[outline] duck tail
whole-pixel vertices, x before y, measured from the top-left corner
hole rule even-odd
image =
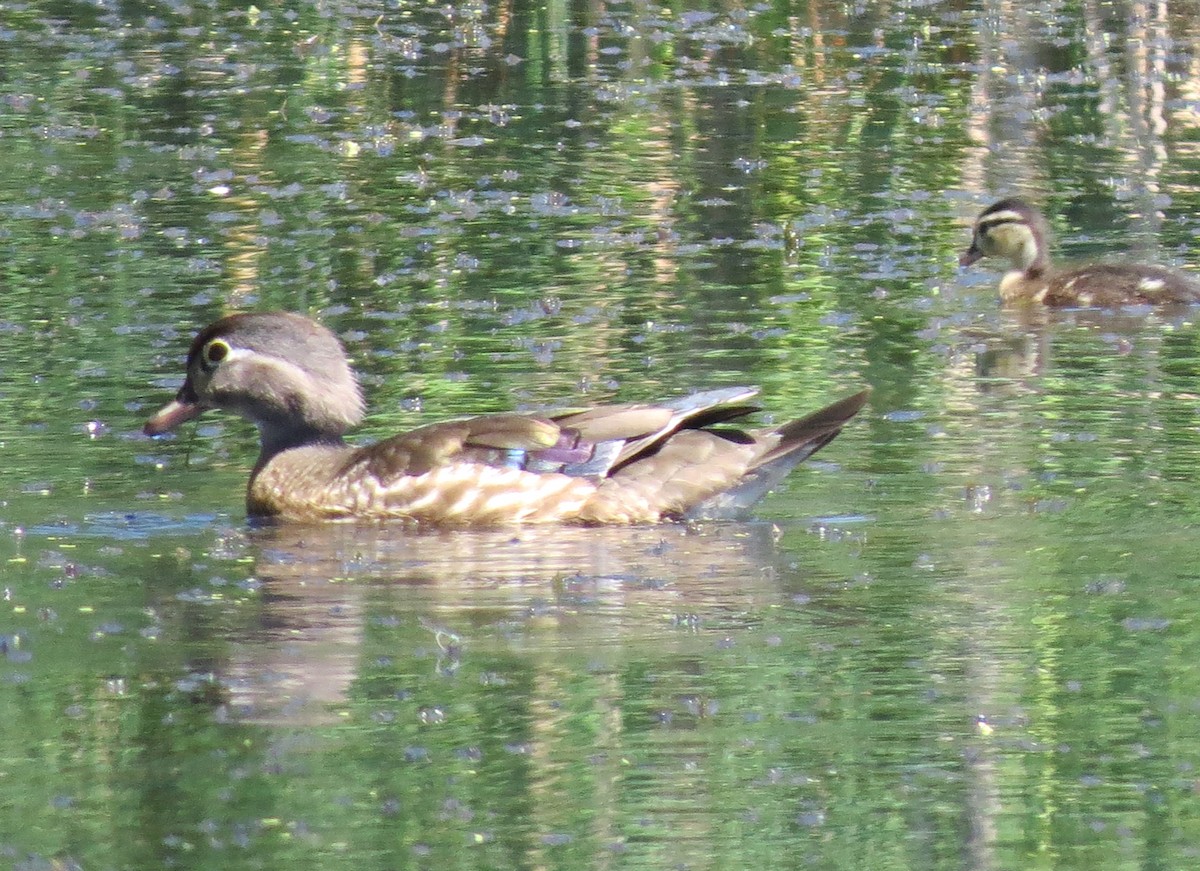
[[[771,429],[755,433],[755,440],[767,448],[752,463],[742,478],[733,486],[692,507],[686,514],[687,519],[736,519],[742,517],[797,466],[833,440],[850,420],[862,410],[872,392],[868,389],[840,400],[801,418]]]

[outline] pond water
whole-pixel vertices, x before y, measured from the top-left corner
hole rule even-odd
[[[1200,3],[609,3],[63,3],[0,5],[0,373],[5,412],[0,420],[0,857],[14,868],[532,868],[1127,869],[1195,867],[1200,851],[1200,626],[1196,617],[1200,358],[1195,310],[1020,313],[999,306],[994,268],[957,269],[974,214],[1000,195],[1023,194],[1047,209],[1064,257],[1133,256],[1200,270]],[[251,526],[241,496],[257,447],[249,425],[214,415],[171,439],[147,440],[140,425],[179,385],[189,336],[220,313],[247,308],[307,311],[338,331],[356,360],[372,409],[362,439],[469,412],[669,396],[691,389],[753,382],[781,420],[870,385],[872,403],[843,435],[766,500],[755,523],[589,530],[408,531],[384,526]]]

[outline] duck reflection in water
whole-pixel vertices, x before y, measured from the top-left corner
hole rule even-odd
[[[244,547],[256,553],[257,616],[229,638],[227,673],[235,716],[244,721],[294,723],[331,721],[367,672],[403,672],[416,681],[454,677],[474,650],[487,649],[487,659],[515,657],[514,669],[557,669],[564,648],[603,650],[634,645],[660,656],[665,625],[687,633],[716,616],[757,612],[780,598],[776,527],[769,524],[710,523],[685,526],[578,528],[521,527],[503,530],[432,531],[397,537],[385,526],[340,524],[267,526],[250,530]],[[515,644],[522,653],[505,652]]]

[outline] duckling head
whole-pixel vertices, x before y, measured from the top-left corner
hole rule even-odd
[[[1019,198],[1008,198],[995,203],[982,212],[975,221],[971,246],[960,256],[960,266],[969,266],[985,256],[1008,260],[1012,267],[1030,277],[1041,276],[1048,268],[1047,240],[1048,234],[1045,220],[1037,209]]]

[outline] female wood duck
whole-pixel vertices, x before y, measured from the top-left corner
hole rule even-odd
[[[1110,307],[1139,304],[1163,305],[1200,302],[1200,282],[1184,273],[1163,266],[1133,263],[1096,263],[1060,270],[1052,269],[1048,247],[1049,234],[1045,218],[1038,210],[1021,199],[1009,198],[995,203],[982,212],[975,222],[972,243],[960,258],[960,265],[969,266],[985,256],[1007,259],[1013,269],[1002,278],[999,289],[1001,297],[1006,303],[1029,301],[1059,307]]]
[[[262,449],[249,481],[247,504],[249,515],[308,520],[344,518],[394,518],[439,525],[485,525],[513,522],[569,522],[587,524],[657,523],[664,520],[740,516],[795,466],[832,440],[867,401],[866,390],[795,421],[771,428],[747,430],[716,426],[758,410],[750,401],[758,390],[741,387],[713,390],[656,404],[624,404],[546,414],[494,414],[429,425],[362,448],[344,444],[342,434],[361,420],[365,408],[356,377],[337,338],[326,328],[297,313],[233,313],[198,333],[188,352],[186,378],[175,398],[145,423],[145,434],[161,435],[208,409],[229,410],[257,424]]]

